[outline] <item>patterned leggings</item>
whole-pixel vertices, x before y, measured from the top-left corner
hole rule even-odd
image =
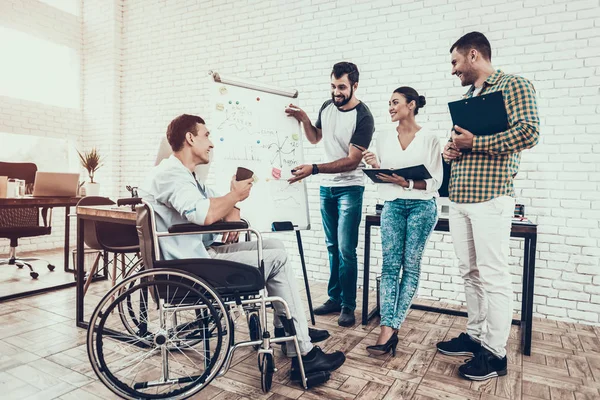
[[[424,248],[431,233],[437,221],[437,208],[435,199],[426,200],[406,199],[398,199],[385,202],[381,217],[381,228],[383,255],[383,262],[380,293],[381,317],[380,325],[398,329],[404,320],[418,288],[420,275],[420,265]]]

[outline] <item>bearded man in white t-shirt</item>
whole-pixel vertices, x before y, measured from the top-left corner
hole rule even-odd
[[[333,66],[331,77],[331,99],[326,101],[320,109],[316,123],[312,124],[310,119],[303,110],[292,104],[285,110],[288,114],[301,122],[306,136],[310,143],[315,144],[323,140],[325,151],[325,159],[323,163],[297,166],[293,171],[294,176],[288,182],[293,183],[311,175],[324,174],[320,188],[321,212],[330,265],[330,275],[328,287],[329,298],[327,302],[314,310],[315,314],[322,315],[340,312],[338,324],[345,327],[354,325],[355,319],[357,276],[357,260],[356,249],[361,218],[364,187],[362,152],[368,148],[374,132],[374,119],[368,107],[355,97],[360,75],[357,66],[349,62],[339,62]]]

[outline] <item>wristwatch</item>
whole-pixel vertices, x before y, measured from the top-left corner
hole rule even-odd
[[[410,191],[413,189],[414,185],[414,181],[412,179],[408,179],[407,181],[409,184],[409,185],[406,189]]]
[[[315,175],[319,173],[319,169],[317,165],[318,164],[312,164],[312,175]]]

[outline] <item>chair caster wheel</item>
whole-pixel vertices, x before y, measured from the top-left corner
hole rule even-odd
[[[31,272],[30,275],[33,279],[37,279],[39,275],[39,274],[35,272]]]
[[[270,391],[272,384],[272,378],[275,371],[274,360],[273,355],[268,353],[264,353],[258,356],[258,360],[259,368],[261,372],[261,387],[264,393],[268,393]]]
[[[306,375],[306,383],[307,389],[320,385],[326,382],[330,379],[330,372],[326,371],[320,371],[322,372],[318,372]]]
[[[248,319],[249,331],[250,340],[253,341],[260,340],[262,337],[262,332],[260,320],[258,313],[251,313]],[[257,350],[261,346],[257,345],[253,345],[254,349]]]
[[[14,264],[20,269],[22,269],[24,266],[24,264],[18,263]]]
[[[54,271],[55,267],[54,265],[50,264],[48,264],[47,267],[50,271]]]

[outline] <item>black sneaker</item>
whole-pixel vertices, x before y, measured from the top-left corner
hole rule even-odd
[[[335,302],[330,299],[329,299],[322,305],[314,309],[313,311],[315,315],[325,315],[336,312],[340,312],[341,310],[341,304]]]
[[[325,330],[321,330],[312,328],[308,328],[308,331],[311,343],[317,343],[325,340],[330,337],[329,331]],[[275,337],[282,337],[286,336],[284,328],[275,328]]]
[[[346,359],[344,353],[340,351],[335,351],[328,354],[323,352],[321,348],[315,345],[312,350],[306,355],[302,357],[305,374],[307,375],[319,372],[330,372],[335,370],[342,366]],[[301,376],[297,357],[293,357],[291,367],[291,377],[292,381],[301,381]]]
[[[444,342],[440,342],[436,345],[438,352],[439,350],[442,354],[456,356],[473,356],[479,352],[481,348],[481,344],[472,339],[469,335],[465,333],[461,333],[459,336],[448,341]]]
[[[467,379],[477,381],[481,381],[500,376],[505,376],[507,373],[507,357],[500,358],[496,356],[488,350],[481,347],[481,351],[466,363],[460,366],[458,370],[461,376]]]
[[[355,318],[354,311],[346,307],[342,307],[341,313],[338,319],[338,325],[344,327],[349,327],[355,324]]]

